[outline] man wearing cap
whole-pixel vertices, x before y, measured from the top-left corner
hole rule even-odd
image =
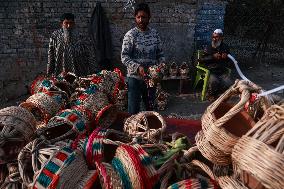
[[[73,13],[64,13],[61,17],[61,28],[53,32],[50,38],[48,53],[47,74],[49,76],[57,76],[62,73],[66,73],[70,72],[74,73],[78,76],[83,76],[88,75],[94,73],[96,69],[94,55],[90,51],[86,44],[84,44],[75,29],[75,19]]]
[[[201,59],[201,62],[204,62],[207,67],[210,71],[210,76],[209,80],[208,93],[209,100],[213,100],[217,98],[220,93],[224,92],[224,90],[228,89],[233,83],[229,76],[227,67],[228,61],[229,48],[223,41],[223,32],[221,29],[217,29],[213,32],[212,37],[212,39],[211,44],[206,47],[204,51],[204,54]]]

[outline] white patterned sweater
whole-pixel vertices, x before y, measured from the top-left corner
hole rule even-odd
[[[142,79],[138,76],[137,72],[139,65],[143,66],[146,71],[149,66],[156,65],[160,64],[165,62],[165,59],[160,38],[158,33],[155,29],[149,28],[144,32],[135,27],[127,32],[124,37],[123,42],[121,56],[122,63],[127,66],[127,76],[139,79]]]

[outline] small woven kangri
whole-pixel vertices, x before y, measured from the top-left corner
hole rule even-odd
[[[66,102],[62,92],[52,91],[53,92],[43,93],[37,93],[31,96],[24,102],[19,105],[24,108],[25,108],[35,115],[35,117],[39,123],[42,122],[47,123],[49,119],[61,110],[65,106]]]
[[[0,110],[0,147],[2,151],[0,158],[1,163],[3,163],[11,161],[16,160],[17,156],[20,151],[32,138],[35,132],[36,128],[36,121],[34,117],[30,112],[25,109],[21,107],[11,106]]]
[[[87,96],[82,102],[80,106],[85,110],[90,112],[92,117],[92,120],[90,120],[91,125],[93,123],[98,127],[102,127],[107,128],[115,121],[116,117],[117,111],[116,107],[112,104],[110,104],[106,94],[100,91],[96,91],[95,93]]]
[[[233,85],[225,92],[214,102],[207,108],[201,119],[202,123],[202,131],[196,137],[196,142],[199,149],[203,156],[214,163],[220,165],[227,165],[231,163],[231,157],[232,149],[240,137],[252,128],[254,124],[253,120],[246,112],[242,111],[245,103],[249,100],[251,93],[259,91],[259,87],[254,84],[250,82],[241,80],[242,81],[236,80],[235,84]],[[232,97],[239,94],[241,95],[240,100],[236,105],[232,107],[228,104],[224,103]]]
[[[279,189],[284,189],[284,181],[283,177],[284,173],[284,104],[283,102],[278,105],[272,105],[265,113],[261,120],[257,122],[255,126],[245,135],[238,141],[233,150],[232,156],[234,167],[236,171],[237,176],[240,176],[241,180],[247,185],[252,188],[256,188]]]
[[[81,148],[84,152],[88,165],[93,168],[95,167],[95,163],[97,162],[101,163],[102,162],[110,163],[115,154],[115,152],[118,146],[125,143],[131,142],[131,138],[129,137],[125,134],[115,130],[106,129],[102,128],[97,128],[92,132],[90,136],[81,142]]]
[[[27,144],[20,152],[18,156],[18,162],[19,170],[23,183],[26,187],[30,186],[31,183],[32,185],[34,174],[39,171],[46,162],[52,155],[52,154],[57,151],[61,149],[59,145],[52,145],[48,144],[48,142],[43,140],[39,138],[36,138],[36,139]],[[64,142],[61,143],[64,144]]]
[[[88,175],[89,171],[88,167],[86,163],[82,152],[78,150],[73,150],[67,146],[62,148],[51,156],[49,160],[46,162],[38,173],[36,173],[34,181],[32,185],[33,189],[55,188],[59,188],[66,189],[75,188],[80,185],[82,185],[82,180],[86,179],[85,177]]]
[[[137,114],[133,115],[126,119],[125,123],[124,124],[124,131],[130,135],[130,136],[137,137],[141,137],[147,141],[152,143],[156,143],[160,141],[164,132],[166,128],[166,123],[162,116],[158,113],[153,111],[144,111]]]
[[[144,151],[140,145],[135,144],[133,145],[122,145],[117,148],[115,156],[112,161],[112,165],[115,170],[118,174],[122,182],[123,188],[148,189],[153,188],[158,181],[158,174],[153,165],[151,159],[148,154]]]
[[[89,129],[87,120],[82,113],[76,110],[72,109],[65,109],[57,114],[57,115],[51,118],[46,126],[37,130],[37,135],[43,135],[40,137],[43,137],[51,143],[57,142],[61,140],[68,139],[74,139],[76,138],[78,134],[85,134]]]

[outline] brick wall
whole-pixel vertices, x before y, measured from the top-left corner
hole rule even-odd
[[[55,30],[59,28],[59,19],[61,14],[65,12],[71,12],[75,14],[77,28],[82,35],[87,35],[87,29],[92,12],[95,6],[96,0],[20,0],[1,0],[0,11],[0,34],[1,38],[0,42],[1,46],[0,51],[0,103],[4,101],[18,97],[27,94],[27,87],[37,74],[44,73],[46,69],[48,41],[51,33]],[[215,28],[216,24],[222,26],[224,10],[225,5],[223,1],[193,0],[148,0],[152,13],[151,26],[155,28],[160,32],[166,57],[168,62],[176,61],[178,63],[184,61],[188,61],[195,47],[195,40],[199,35],[210,32],[212,28]],[[130,29],[134,26],[133,9],[123,9],[126,1],[120,0],[100,0],[109,20],[112,38],[113,50],[113,61],[116,66],[121,66],[120,59],[120,53],[123,36]],[[206,29],[202,30],[203,25]],[[218,16],[218,20],[214,19]]]

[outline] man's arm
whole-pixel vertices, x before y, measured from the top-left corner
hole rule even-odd
[[[127,67],[128,73],[128,74],[132,75],[136,75],[138,72],[138,68],[141,65],[134,61],[133,60],[131,56],[133,51],[133,36],[128,33],[124,36],[122,47],[121,56],[121,60],[123,64]]]
[[[53,74],[54,74],[55,66],[55,50],[54,39],[52,38],[50,38],[48,53],[48,57],[47,70],[47,75],[50,76]]]

